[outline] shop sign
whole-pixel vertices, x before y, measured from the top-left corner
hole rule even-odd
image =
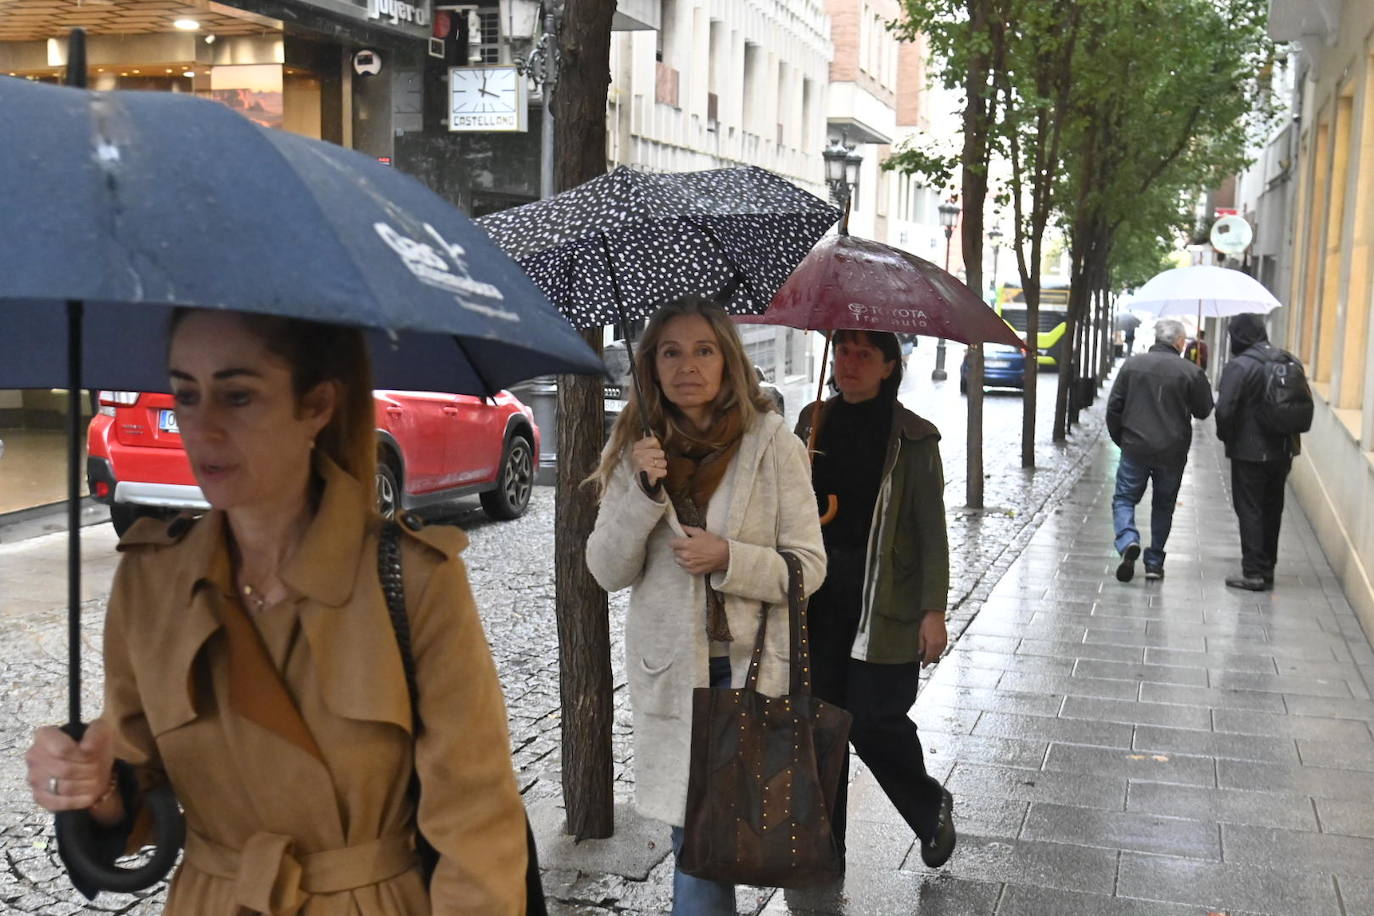
[[[429,4],[424,0],[418,3],[411,3],[404,0],[367,0],[367,18],[386,22],[393,25],[408,24],[427,29],[431,22],[431,14]]]

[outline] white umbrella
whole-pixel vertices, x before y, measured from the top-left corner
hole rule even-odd
[[[1155,276],[1139,289],[1129,304],[1130,310],[1150,313],[1158,316],[1173,315],[1177,316],[1222,317],[1248,313],[1266,313],[1282,305],[1265,287],[1252,277],[1237,270],[1206,265],[1196,265],[1168,270]]]

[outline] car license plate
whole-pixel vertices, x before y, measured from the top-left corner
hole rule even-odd
[[[1005,368],[1010,365],[1009,361],[998,359],[990,359],[985,362],[986,368]]]
[[[171,409],[161,409],[159,412],[158,426],[161,431],[179,434],[179,428],[176,416],[175,411]]]

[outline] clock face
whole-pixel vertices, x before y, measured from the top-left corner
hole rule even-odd
[[[526,129],[526,104],[525,81],[513,67],[456,67],[450,69],[450,131],[471,132],[522,131]]]

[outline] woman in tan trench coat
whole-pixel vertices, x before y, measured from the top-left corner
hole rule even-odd
[[[513,776],[503,699],[461,559],[467,538],[455,528],[405,530],[401,548],[424,731],[413,739],[409,696],[377,572],[379,518],[373,510],[374,424],[366,351],[356,330],[228,313],[183,312],[174,320],[169,362],[182,440],[212,511],[202,520],[142,521],[124,536],[107,619],[105,709],[79,745],[55,728],[39,729],[28,755],[28,777],[37,803],[50,810],[87,810],[104,829],[137,848],[145,828],[138,819],[140,790],[169,779],[187,815],[187,852],[169,890],[166,913],[208,916],[248,914],[518,914],[524,912],[525,819]],[[414,768],[422,785],[418,825],[441,856],[428,889],[413,847],[417,812],[407,787]]]

